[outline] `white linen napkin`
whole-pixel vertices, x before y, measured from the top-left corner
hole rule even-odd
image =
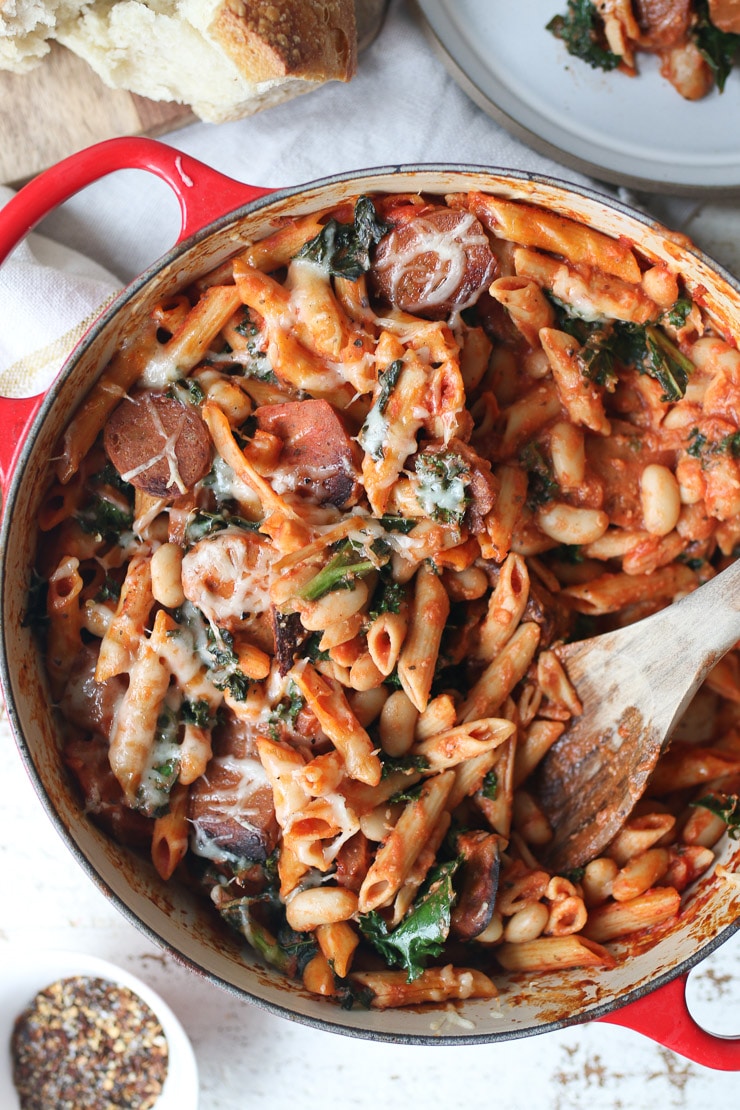
[[[458,88],[430,47],[420,27],[401,0],[395,0],[379,38],[360,58],[358,74],[348,86],[336,83],[245,120],[219,125],[197,124],[167,137],[169,143],[242,182],[277,187],[299,184],[334,173],[402,163],[462,163],[530,170],[581,183],[587,179],[529,150],[496,124]],[[84,331],[114,292],[159,257],[177,238],[177,205],[164,184],[139,171],[122,171],[90,186],[42,224],[51,239],[32,234],[0,270],[0,396],[34,395],[49,384]],[[11,194],[0,187],[0,203]]]
[[[121,282],[93,260],[37,234],[33,234],[16,249],[0,272],[0,395],[10,397],[29,396],[41,391],[50,383],[72,349],[104,305],[121,286]],[[4,205],[13,193],[0,186],[0,206]]]

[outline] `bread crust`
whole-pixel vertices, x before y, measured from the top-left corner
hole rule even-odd
[[[256,82],[293,77],[319,82],[331,80],[349,81],[356,72],[356,34],[354,0],[300,0],[224,0],[209,27],[209,34],[232,60],[245,78]]]

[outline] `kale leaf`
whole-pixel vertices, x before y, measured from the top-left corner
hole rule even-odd
[[[519,459],[527,473],[528,478],[527,495],[527,504],[531,509],[536,509],[558,497],[561,489],[554,477],[551,469],[544,457],[538,444],[530,441],[520,453]]]
[[[621,58],[609,50],[604,31],[604,25],[594,4],[589,0],[568,0],[566,14],[554,16],[545,27],[564,43],[569,53],[585,61],[593,68],[599,68],[609,71],[620,65]]]
[[[491,769],[485,774],[480,788],[482,796],[490,800],[495,800],[498,795],[499,784],[498,780],[498,776],[495,770]]]
[[[194,702],[188,700],[184,700],[181,707],[181,714],[184,723],[203,728],[211,728],[216,721],[216,715],[213,714],[209,703],[204,697]]]
[[[189,516],[184,537],[186,545],[192,545],[205,537],[232,526],[254,532],[258,530],[260,523],[247,520],[226,510],[216,513],[207,512],[203,510],[196,510]]]
[[[353,590],[355,579],[363,577],[377,568],[376,562],[359,557],[357,550],[350,541],[343,541],[327,564],[298,591],[298,596],[307,601],[315,601],[329,593],[341,589]]]
[[[405,590],[403,585],[388,575],[384,575],[381,579],[380,585],[373,595],[372,606],[368,615],[370,620],[374,621],[378,616],[388,612],[398,614],[405,599]]]
[[[382,768],[381,773],[381,778],[386,778],[394,773],[400,772],[406,774],[420,773],[429,770],[430,764],[426,757],[418,755],[409,755],[394,757],[387,755],[381,749],[380,754]]]
[[[701,807],[709,810],[727,824],[729,837],[734,840],[740,840],[740,795],[716,792],[703,797],[690,804],[696,807]]]
[[[740,35],[722,31],[711,22],[707,0],[695,0],[694,7],[697,17],[693,30],[693,36],[697,46],[713,72],[719,93],[723,92],[726,81],[737,59],[740,48]]]
[[[364,936],[392,967],[400,967],[406,970],[409,983],[420,976],[424,970],[428,959],[441,954],[449,934],[452,908],[456,898],[452,880],[460,861],[456,859],[437,865],[431,872],[410,910],[397,927],[389,931],[386,922],[376,910],[359,917],[360,929]]]
[[[384,442],[387,432],[387,423],[384,416],[391,394],[397,382],[404,364],[401,359],[393,361],[379,376],[378,381],[379,388],[378,394],[361,428],[357,438],[360,445],[364,451],[377,461],[384,457]]]
[[[270,715],[268,725],[271,736],[275,739],[279,738],[281,724],[285,723],[292,729],[295,725],[298,715],[306,704],[304,699],[295,683],[291,680],[288,684],[285,698],[283,698]]]
[[[320,233],[301,248],[295,257],[312,261],[326,268],[330,275],[355,281],[370,269],[370,248],[379,242],[391,229],[390,225],[379,219],[372,201],[368,196],[362,196],[356,201],[353,224],[342,224],[332,218],[327,221]]]

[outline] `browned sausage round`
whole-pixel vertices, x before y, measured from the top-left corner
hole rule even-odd
[[[207,429],[196,409],[164,394],[146,391],[134,394],[122,401],[108,420],[104,432],[105,449],[111,461],[123,479],[151,495],[169,500],[177,499],[208,473],[211,463],[211,444]]]
[[[346,428],[341,415],[324,399],[308,399],[302,401],[260,406],[255,413],[259,428],[279,437],[283,443],[277,466],[289,476],[297,492],[313,497],[319,504],[330,503],[340,507],[347,507],[357,503],[361,490],[357,480],[359,466],[358,451]]]
[[[483,227],[473,215],[467,211],[432,207],[398,226],[381,240],[377,248],[370,273],[372,285],[377,296],[401,310],[430,319],[441,319],[474,303],[481,291],[489,285],[494,275],[496,263]]]

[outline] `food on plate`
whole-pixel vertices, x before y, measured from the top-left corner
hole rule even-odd
[[[611,968],[627,954],[612,942],[627,937],[634,952],[666,933],[682,914],[682,893],[714,863],[713,844],[740,827],[739,659],[732,652],[714,668],[624,828],[600,857],[565,875],[547,868],[551,829],[537,799],[537,765],[582,707],[557,654],[558,643],[639,619],[696,588],[732,559],[740,537],[740,352],[703,305],[703,293],[631,243],[531,204],[473,191],[448,195],[384,194],[348,198],[325,210],[278,220],[266,238],[243,242],[217,268],[160,302],[117,352],[63,434],[39,517],[40,539],[28,619],[39,617],[51,694],[63,717],[63,758],[79,784],[84,812],[122,842],[147,850],[161,877],[200,885],[221,915],[262,957],[321,997],[380,1008],[494,995],[501,971],[560,972],[575,967]]]
[[[39,992],[15,1022],[12,1038],[13,1075],[21,1110],[44,1110],[67,1107],[77,1110],[111,1110],[116,1107],[154,1108],[162,1092],[168,1068],[168,1045],[163,1029],[151,1009],[130,989],[96,977],[74,976],[56,981]]]
[[[589,0],[567,0],[567,12],[554,16],[546,28],[563,41],[569,53],[582,59],[594,68],[617,69],[633,77],[638,71],[637,59],[640,52],[655,54],[660,60],[660,72],[686,100],[699,100],[716,87],[721,93],[740,51],[740,3],[735,0]]]
[[[357,44],[354,0],[253,0],[235,5],[219,0],[19,0],[1,0],[0,5],[0,68],[25,73],[46,56],[54,39],[84,59],[108,86],[127,90],[154,100],[170,100],[190,105],[202,119],[213,122],[239,118],[311,90],[330,80],[349,81],[355,73]]]

